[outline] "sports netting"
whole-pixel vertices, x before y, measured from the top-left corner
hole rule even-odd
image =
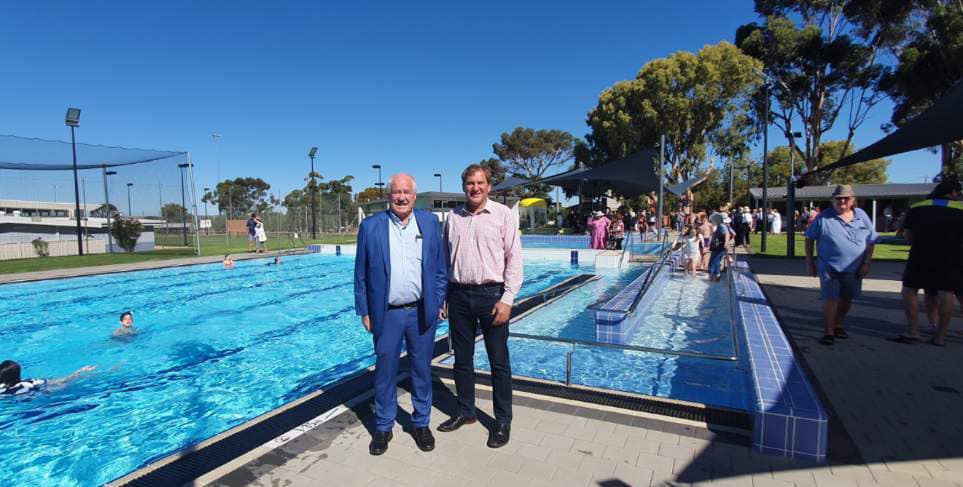
[[[118,217],[134,217],[144,225],[144,240],[138,242],[137,250],[168,246],[194,247],[199,254],[197,209],[193,170],[188,152],[144,149],[77,143],[76,150],[82,229],[84,242],[113,241],[107,230],[108,219],[114,220]],[[28,243],[40,233],[45,240],[77,240],[72,142],[0,135],[0,224],[0,244]],[[105,245],[103,251],[111,251],[111,245]],[[122,251],[115,243],[112,251]]]

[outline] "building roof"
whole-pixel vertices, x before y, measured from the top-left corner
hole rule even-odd
[[[75,202],[52,202],[42,201],[20,200],[12,200],[0,199],[0,208],[20,208],[31,209],[54,210],[71,210],[75,209]],[[81,208],[94,210],[102,206],[102,203],[81,203]]]
[[[892,184],[862,184],[852,185],[858,198],[881,199],[897,198],[926,197],[935,187],[936,183],[894,183]],[[827,186],[808,186],[796,189],[796,200],[827,200],[831,199],[835,185]],[[773,201],[781,201],[786,199],[786,187],[769,187],[767,197]],[[751,195],[757,200],[762,200],[762,187],[750,188]]]

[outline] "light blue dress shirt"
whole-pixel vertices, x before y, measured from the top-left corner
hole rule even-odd
[[[856,273],[862,264],[867,245],[875,243],[879,237],[873,226],[871,218],[861,208],[854,208],[854,215],[852,221],[846,222],[840,217],[833,207],[822,211],[805,232],[805,237],[816,241],[816,248],[818,255],[818,264],[821,269],[830,268],[835,271],[846,273]]]
[[[403,305],[418,301],[422,298],[422,252],[423,240],[413,212],[409,217],[407,224],[403,224],[395,214],[389,210],[389,227],[390,277],[388,296],[389,305]]]

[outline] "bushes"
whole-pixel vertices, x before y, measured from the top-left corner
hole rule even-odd
[[[138,220],[131,218],[117,218],[112,225],[111,233],[116,240],[117,244],[127,252],[133,252],[137,242],[142,232],[143,226]]]
[[[31,241],[31,242],[37,255],[41,257],[49,256],[49,244],[40,237],[38,237]]]

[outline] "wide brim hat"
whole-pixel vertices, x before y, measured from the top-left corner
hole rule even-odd
[[[723,223],[725,217],[720,213],[713,213],[709,218],[710,222],[716,225]]]
[[[852,186],[844,184],[845,185],[838,185],[834,190],[832,194],[833,197],[855,197],[856,195],[854,190]]]

